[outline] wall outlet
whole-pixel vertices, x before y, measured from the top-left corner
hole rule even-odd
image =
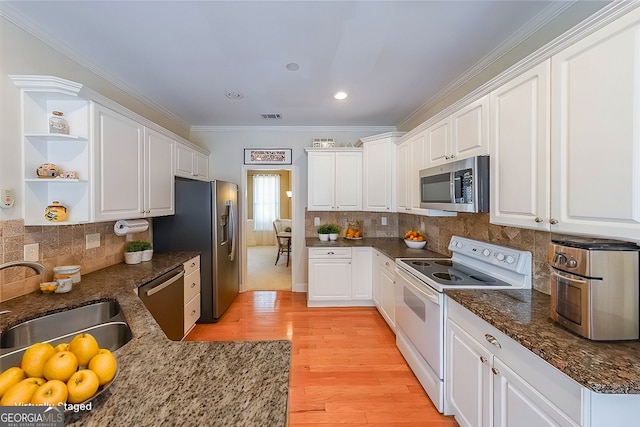
[[[30,244],[24,245],[24,260],[27,261],[39,261],[39,244],[37,243],[32,243],[34,244]]]
[[[318,217],[314,217],[314,226],[319,226],[320,224],[320,218]]]
[[[425,224],[423,220],[421,220],[420,223],[420,232],[425,234],[426,230]]]
[[[100,233],[93,233],[95,234],[90,234],[86,235],[85,239],[86,243],[85,248],[88,249],[95,248],[100,246]]]
[[[387,217],[381,217],[381,225],[387,225]]]

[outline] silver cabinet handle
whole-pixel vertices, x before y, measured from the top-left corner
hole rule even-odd
[[[558,223],[558,220],[552,218],[549,222],[550,222],[550,224],[554,225]]]
[[[482,364],[486,363],[487,359],[483,356],[480,356],[480,359],[481,363],[484,363]]]
[[[491,370],[494,375],[497,375],[501,372],[499,370],[494,367],[492,367]]]
[[[534,221],[537,223],[539,223],[543,222],[543,219],[540,217],[536,217]]]
[[[501,348],[501,346],[498,340],[493,336],[489,334],[485,334],[485,337],[488,342],[497,347]]]
[[[184,276],[184,271],[180,271],[179,273],[170,279],[163,283],[155,287],[148,290],[146,294],[147,294],[148,298],[156,293],[161,291],[169,286],[178,280],[183,276]]]

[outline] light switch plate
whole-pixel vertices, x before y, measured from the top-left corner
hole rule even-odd
[[[85,248],[88,249],[95,248],[100,246],[100,233],[95,233],[93,234],[89,234],[85,236],[86,243]]]
[[[319,226],[320,224],[320,218],[318,217],[314,217],[314,226]]]
[[[387,225],[387,217],[381,217],[381,225]]]
[[[32,243],[34,244],[30,244],[24,245],[24,260],[27,261],[35,261],[35,262],[39,261],[39,244],[37,243]]]

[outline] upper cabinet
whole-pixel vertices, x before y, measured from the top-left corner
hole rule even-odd
[[[426,131],[426,159],[425,168],[436,166],[455,160],[459,160],[488,153],[489,128],[488,123],[489,97],[487,95],[471,103],[431,126]]]
[[[396,187],[396,147],[395,143],[402,134],[397,132],[387,133],[364,138],[361,139],[363,146],[363,207],[365,211],[369,211],[390,212],[395,209]]]
[[[552,131],[551,136],[551,171],[552,181],[550,221],[554,230],[570,233],[582,233],[640,240],[640,146],[640,9],[635,9],[612,23],[586,37],[552,57],[551,82]]]
[[[209,180],[209,176],[208,155],[191,147],[179,142],[176,142],[175,151],[176,158],[175,163],[175,175],[177,176],[207,181]]]
[[[358,148],[322,149],[307,148],[308,158],[308,211],[327,211],[336,210],[357,211],[362,210],[362,184],[363,180],[362,163],[362,149]]]
[[[21,90],[23,101],[23,149],[24,189],[23,217],[26,225],[74,224],[98,221],[169,215],[174,214],[174,172],[178,137],[145,119],[77,83],[49,76],[14,75],[10,77]],[[193,149],[192,170],[196,169],[198,179],[208,175],[208,157],[203,151]],[[66,120],[67,128],[61,131],[49,128],[49,119],[54,111]],[[45,209],[55,201],[66,208],[67,216],[45,216]]]
[[[550,61],[547,60],[505,84],[491,93],[490,98],[491,111],[490,118],[491,127],[490,138],[490,219],[491,223],[544,230],[549,228],[550,187],[549,162],[550,136]]]

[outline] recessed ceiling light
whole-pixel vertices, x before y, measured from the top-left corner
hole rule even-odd
[[[348,96],[349,95],[345,92],[337,92],[333,95],[335,99],[339,100],[343,100],[347,98]]]
[[[242,93],[230,91],[232,92],[227,92],[225,95],[227,98],[235,100],[238,99],[242,99],[243,97]]]
[[[300,68],[299,64],[292,62],[285,65],[286,69],[290,71],[296,71]]]

